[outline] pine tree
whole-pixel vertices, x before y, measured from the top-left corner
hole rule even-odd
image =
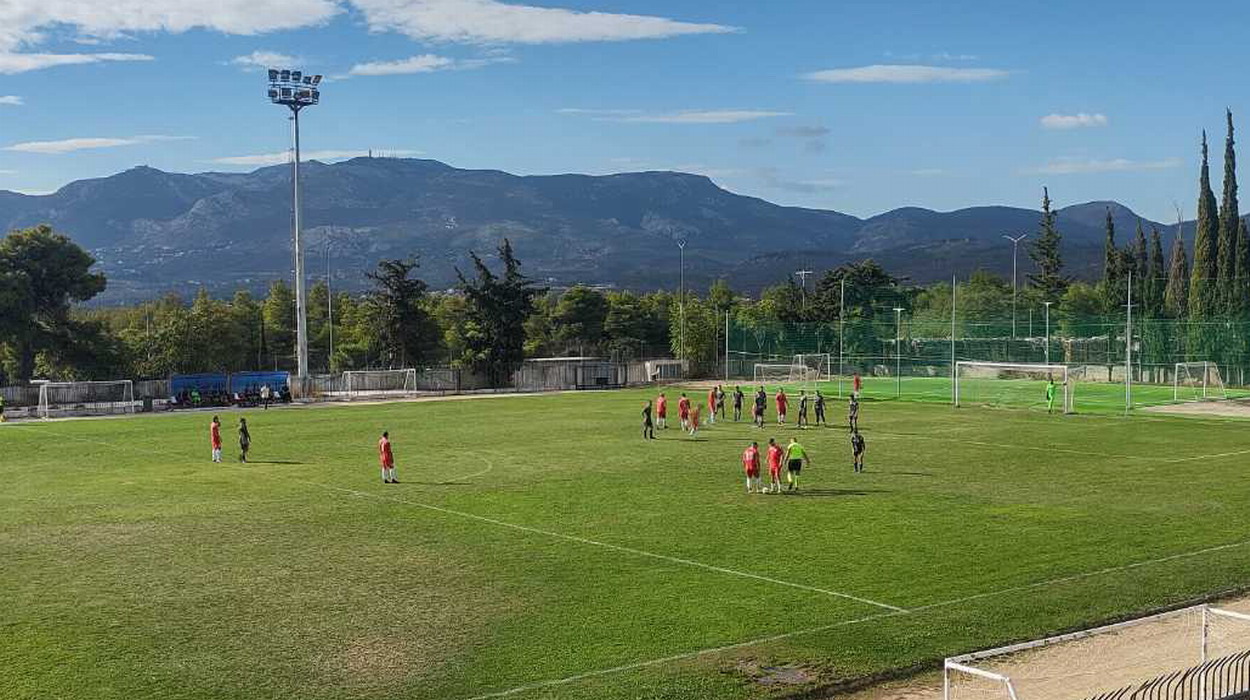
[[[1043,301],[1060,301],[1067,289],[1070,280],[1063,274],[1063,262],[1060,248],[1062,237],[1056,226],[1056,214],[1052,209],[1047,187],[1044,192],[1039,233],[1029,248],[1029,255],[1037,267],[1037,272],[1029,274],[1030,283],[1041,292]]]
[[[1216,287],[1219,278],[1217,241],[1219,237],[1216,200],[1210,186],[1207,140],[1205,130],[1202,136],[1201,154],[1200,187],[1195,235],[1193,265],[1191,274],[1188,304],[1190,317],[1195,319],[1210,317],[1218,312]]]
[[[1223,192],[1219,214],[1219,276],[1220,284],[1218,292],[1228,312],[1238,311],[1239,301],[1245,292],[1238,283],[1241,275],[1240,267],[1238,238],[1240,222],[1237,192],[1236,167],[1234,140],[1234,129],[1231,110],[1226,110],[1227,130],[1224,159],[1224,169]]]
[[[1178,228],[1171,253],[1171,257],[1164,297],[1164,313],[1171,318],[1184,318],[1188,311],[1188,295],[1190,274],[1185,245],[1183,239],[1183,229]]]
[[[1149,257],[1145,275],[1145,292],[1146,312],[1150,317],[1158,316],[1163,312],[1164,294],[1166,286],[1166,274],[1160,233],[1157,228],[1152,228]]]

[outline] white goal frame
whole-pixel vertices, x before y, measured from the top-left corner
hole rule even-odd
[[[349,370],[343,372],[344,391],[349,400],[361,395],[372,395],[381,397],[392,396],[407,396],[417,392],[417,370],[413,367],[403,369],[371,370]],[[368,376],[386,376],[395,377],[400,375],[404,378],[401,388],[378,388],[370,386],[365,380]]]
[[[1199,609],[1202,615],[1200,639],[1195,640],[1200,646],[1199,660],[1203,665],[1209,661],[1209,650],[1211,619],[1217,617],[1233,619],[1250,624],[1250,615],[1205,604],[1156,614],[1090,629],[946,658],[943,665],[943,700],[951,700],[951,680],[953,674],[966,674],[999,683],[1003,686],[1005,700],[1032,700],[1028,697],[1021,699],[1017,694],[1016,686],[1010,675],[986,670],[973,665],[984,660],[1062,643],[1080,640],[1192,613]]]
[[[960,382],[963,368],[982,368],[1006,371],[1037,372],[1044,372],[1055,378],[1057,383],[1061,382],[1063,414],[1075,413],[1074,402],[1075,386],[1067,365],[1059,364],[1031,363],[1013,363],[970,361],[957,361],[954,374],[953,401],[955,407],[959,407],[961,403]]]
[[[50,418],[54,407],[60,408],[67,405],[81,407],[79,411],[81,415],[104,415],[116,413],[131,414],[135,412],[133,380],[114,380],[108,381],[57,382],[45,382],[40,385],[37,415],[45,420]],[[89,393],[94,389],[108,387],[119,387],[122,391],[122,400],[93,401]],[[61,397],[52,395],[59,390],[72,390],[80,387],[88,396],[61,400]],[[89,406],[97,406],[104,403],[111,404],[120,404],[120,411],[101,412],[97,409],[93,411]],[[53,402],[53,398],[59,399]]]
[[[1227,398],[1226,389],[1217,363],[1209,361],[1196,361],[1194,362],[1177,362],[1174,367],[1174,402],[1178,402],[1194,400],[1222,400]],[[1187,377],[1194,377],[1193,368],[1201,372],[1201,396],[1195,399],[1182,399],[1180,393],[1182,372]],[[1213,390],[1218,391],[1219,396],[1210,396],[1209,393]],[[1211,381],[1212,375],[1215,380],[1213,387]]]
[[[817,372],[816,381],[830,381],[834,375],[832,369],[832,355],[829,353],[809,353],[805,354],[795,354],[792,365],[805,367],[809,368]]]
[[[756,363],[753,367],[753,383],[761,385],[766,384],[810,384],[817,380],[814,375],[819,375],[819,370],[802,365],[797,365],[793,363]],[[761,371],[774,370],[779,374],[766,378],[761,378]],[[779,375],[784,374],[784,379]]]

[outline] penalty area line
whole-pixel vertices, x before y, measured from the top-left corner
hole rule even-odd
[[[839,598],[889,610],[895,613],[908,612],[904,608],[847,593],[792,582],[678,557],[651,552],[635,548],[508,522],[497,519],[415,501],[306,480],[295,479],[300,483],[324,489],[366,498],[388,501],[524,532],[607,549],[729,575]]]

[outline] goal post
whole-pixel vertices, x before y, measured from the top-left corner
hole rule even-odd
[[[1218,364],[1208,361],[1176,362],[1174,374],[1174,402],[1191,401],[1216,400],[1226,399],[1227,395]]]
[[[954,375],[953,400],[955,407],[969,405],[1002,406],[1041,409],[1049,409],[1048,393],[1051,382],[1055,384],[1054,407],[1066,414],[1075,412],[1075,384],[1067,366],[1060,364],[957,361]]]
[[[833,378],[832,363],[832,357],[830,353],[815,353],[813,354],[796,354],[793,359],[793,364],[797,367],[805,367],[813,373],[815,381],[829,381]]]
[[[349,399],[366,396],[377,397],[399,397],[411,395],[417,391],[417,372],[414,367],[404,369],[380,370],[350,370],[343,373],[345,393]]]
[[[753,383],[762,385],[766,384],[799,385],[812,385],[821,379],[819,370],[800,364],[791,363],[787,364],[777,363],[756,363],[753,370]]]
[[[45,382],[40,385],[39,394],[38,415],[42,418],[125,414],[135,412],[133,383],[130,379],[110,381],[59,382]]]
[[[949,657],[943,663],[943,695],[945,700],[1040,700],[1044,698],[1095,699],[1157,697],[1215,700],[1250,695],[1250,614],[1207,605],[1199,605],[1164,612],[1122,622],[1021,643]],[[1130,691],[1163,688],[1169,692],[1136,694]]]

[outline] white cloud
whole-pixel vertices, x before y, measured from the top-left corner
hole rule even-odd
[[[824,70],[805,74],[803,77],[814,81],[832,83],[891,83],[895,84],[916,83],[964,83],[994,81],[1006,77],[1010,74],[1006,70],[987,68],[960,68],[919,65],[877,65]]]
[[[121,53],[67,54],[35,53],[10,53],[0,52],[0,74],[16,74],[58,66],[91,64],[109,62],[151,61],[153,57],[145,54]]]
[[[0,105],[16,106],[20,106],[24,104],[24,100],[21,96],[9,95],[0,96]]]
[[[394,31],[422,41],[443,41],[473,43],[516,43],[531,44],[656,39],[695,34],[718,34],[739,31],[726,25],[686,22],[660,17],[508,4],[494,0],[351,0],[362,11],[370,28],[375,31]]]
[[[738,123],[776,117],[791,116],[790,112],[758,110],[689,110],[672,113],[660,114],[643,114],[628,116],[613,117],[612,120],[617,121],[643,123],[695,124],[721,124]]]
[[[56,66],[119,61],[150,60],[150,55],[116,53],[77,53],[61,54],[30,52],[31,48],[45,41],[49,30],[69,28],[76,32],[81,43],[113,39],[135,33],[150,32],[179,33],[199,28],[235,35],[249,35],[285,29],[293,29],[321,24],[343,10],[339,0],[118,0],[98,1],[70,0],[4,0],[0,5],[0,73],[18,73]]]
[[[1105,126],[1109,123],[1107,117],[1101,113],[1082,113],[1067,115],[1054,113],[1041,117],[1040,123],[1043,128],[1055,130],[1064,130]]]
[[[449,70],[470,70],[493,64],[515,62],[514,58],[507,56],[499,56],[484,58],[460,59],[431,54],[424,54],[394,61],[367,62],[354,65],[349,71],[349,75],[364,76],[377,76],[424,73]]]
[[[299,65],[303,61],[298,57],[271,51],[257,50],[250,54],[237,56],[230,60],[230,64],[239,66],[246,71],[252,71],[265,69],[273,67],[282,68]]]
[[[44,154],[62,154],[76,151],[118,147],[157,142],[173,141],[193,139],[195,137],[162,135],[139,135],[134,137],[120,138],[82,137],[58,140],[21,142],[5,147],[4,150],[18,152]]]
[[[1149,171],[1175,168],[1182,165],[1182,160],[1174,158],[1152,161],[1137,161],[1123,158],[1109,159],[1085,159],[1064,157],[1053,159],[1043,165],[1026,169],[1022,172],[1030,174],[1061,175],[1118,172]]]
[[[277,152],[216,158],[209,162],[228,165],[255,166],[261,166],[281,164],[291,162],[292,155],[290,151]],[[370,150],[319,150],[315,151],[301,151],[301,160],[318,160],[323,161],[342,160],[370,155]],[[388,149],[383,152],[389,157],[397,157],[419,155],[420,151],[400,149]],[[376,154],[384,151],[375,151]]]

